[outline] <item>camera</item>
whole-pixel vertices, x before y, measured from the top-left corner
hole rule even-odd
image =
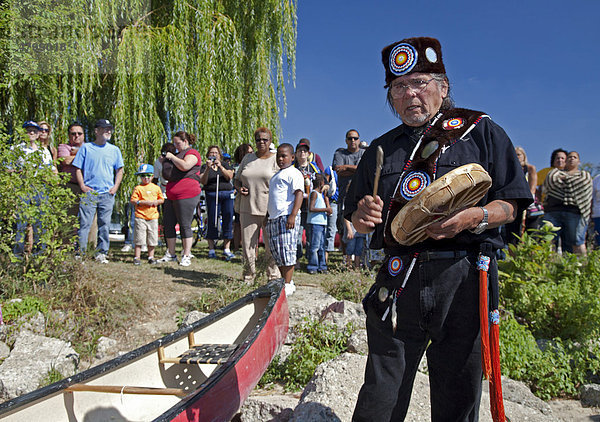
[[[214,162],[216,159],[216,157],[212,156],[213,157],[208,157],[208,160],[212,162]]]
[[[162,153],[161,151],[161,157],[165,158],[167,153],[167,151],[163,151]]]

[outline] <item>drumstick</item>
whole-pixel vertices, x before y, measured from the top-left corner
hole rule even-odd
[[[383,150],[381,146],[377,146],[376,159],[376,167],[374,181],[373,196],[374,200],[377,195],[380,176],[384,158],[384,154]]]

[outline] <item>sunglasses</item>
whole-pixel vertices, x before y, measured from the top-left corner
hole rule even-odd
[[[349,140],[359,140],[359,137],[354,137],[350,136],[345,139]]]
[[[72,136],[79,136],[83,135],[83,132],[70,132],[69,135]]]
[[[48,128],[41,128],[40,131],[41,132],[49,133],[50,131],[50,129]]]
[[[270,139],[262,138],[257,139],[255,141],[256,143],[263,142],[270,142]]]

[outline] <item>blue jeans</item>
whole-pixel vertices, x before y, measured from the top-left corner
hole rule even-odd
[[[563,211],[551,211],[545,213],[543,218],[557,227],[561,227],[559,231],[555,233],[554,243],[558,243],[558,236],[560,236],[563,252],[573,252],[573,246],[576,245],[576,241],[577,227],[581,218],[581,215],[573,212]]]
[[[126,211],[126,216],[128,215],[129,217],[127,233],[126,235],[124,244],[128,244],[133,246],[134,233],[135,227],[135,206],[129,201]]]
[[[335,237],[337,232],[337,228],[336,224],[337,222],[337,218],[338,204],[330,201],[330,206],[333,210],[332,214],[327,216],[326,244],[326,251],[331,252],[335,250]]]
[[[327,226],[314,224],[309,224],[310,228],[311,238],[309,249],[309,253],[307,271],[326,271],[327,267],[325,259],[325,233]]]
[[[480,334],[478,310],[478,272],[476,268],[477,256],[473,255],[459,259],[449,259],[417,262],[412,271],[405,288],[397,299],[397,329],[393,333],[390,314],[381,320],[390,301],[381,302],[378,297],[378,286],[387,286],[389,291],[401,285],[404,275],[391,276],[388,269],[389,258],[385,260],[377,276],[376,283],[364,300],[367,316],[366,320],[369,351],[364,382],[358,397],[353,417],[353,422],[392,421],[404,421],[407,414],[413,383],[422,355],[426,352],[429,371],[431,402],[431,421],[473,422],[478,420],[482,381]],[[496,260],[492,260],[490,267],[490,280],[497,280]],[[402,257],[405,267],[410,261],[410,255]]]
[[[231,189],[226,191],[219,191],[218,209],[217,210],[216,197],[216,192],[209,192],[205,191],[206,198],[207,220],[207,239],[215,240],[219,238],[218,233],[218,228],[215,224],[215,210],[218,216],[219,212],[222,218],[221,225],[222,223],[222,239],[233,239],[233,225],[234,199],[232,199],[232,193]]]
[[[82,254],[87,248],[89,232],[93,221],[94,216],[97,212],[98,236],[98,243],[97,250],[101,253],[106,254],[109,249],[109,232],[111,217],[115,200],[115,196],[109,193],[96,194],[92,192],[87,192],[81,199],[79,209],[79,218],[80,222],[79,237],[79,244]]]

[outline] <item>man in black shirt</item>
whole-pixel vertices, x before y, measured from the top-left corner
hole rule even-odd
[[[403,123],[372,142],[362,157],[346,198],[344,216],[352,221],[357,232],[373,233],[370,248],[375,249],[385,248],[386,258],[377,276],[376,282],[363,302],[366,310],[369,352],[364,384],[360,392],[353,417],[354,421],[401,421],[406,417],[414,378],[422,355],[426,350],[431,388],[432,421],[477,421],[482,376],[479,316],[478,272],[476,264],[482,244],[492,251],[503,246],[497,227],[514,220],[517,210],[531,203],[531,196],[511,142],[503,130],[484,113],[455,108],[449,95],[449,83],[442,60],[441,46],[435,38],[410,38],[390,45],[381,52],[386,74],[386,85],[389,105]],[[398,211],[434,180],[454,169],[471,162],[481,165],[492,177],[492,186],[476,206],[459,209],[426,229],[428,239],[409,246],[399,244],[393,236],[390,225]],[[384,157],[378,195],[372,198],[377,146],[382,146]],[[491,284],[497,281],[497,267],[492,253],[487,253],[492,257],[489,274]]]

